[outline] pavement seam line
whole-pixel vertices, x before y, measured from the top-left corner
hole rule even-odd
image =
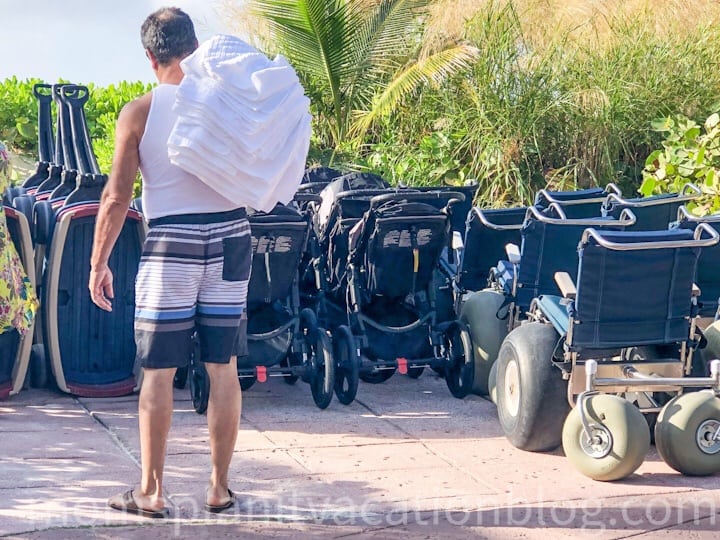
[[[138,468],[142,468],[139,461],[130,450],[105,422],[92,411],[77,397],[73,397],[74,401],[84,410],[86,414],[101,426],[116,446],[122,450]]]

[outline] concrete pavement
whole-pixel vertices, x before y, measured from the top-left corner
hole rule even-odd
[[[531,454],[514,449],[503,437],[493,403],[473,395],[461,401],[451,397],[442,380],[429,370],[418,380],[396,375],[382,385],[361,384],[356,402],[346,407],[335,401],[323,412],[314,406],[308,385],[300,382],[291,387],[274,378],[245,392],[241,428],[231,472],[231,486],[240,496],[234,509],[215,517],[202,509],[209,467],[206,419],[193,411],[188,390],[177,390],[166,471],[166,487],[174,518],[160,522],[123,514],[106,508],[107,498],[139,480],[136,396],[100,399],[77,398],[49,391],[27,390],[0,404],[0,536],[15,538],[260,538],[275,536],[297,538],[549,538],[717,538],[720,533],[720,477],[686,478],[664,464],[653,448],[636,474],[620,482],[597,483],[578,474],[559,450],[548,454]]]

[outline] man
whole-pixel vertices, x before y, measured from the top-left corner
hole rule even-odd
[[[143,210],[150,228],[144,247],[136,282],[135,336],[138,360],[145,371],[139,399],[139,422],[142,472],[140,486],[111,498],[108,503],[113,509],[160,519],[169,515],[163,496],[163,472],[167,440],[173,409],[173,379],[176,368],[187,366],[192,349],[192,334],[197,331],[201,351],[210,379],[210,397],[207,411],[212,468],[205,504],[206,511],[220,512],[233,506],[235,498],[228,486],[228,472],[237,436],[241,405],[241,396],[236,367],[236,349],[246,346],[245,332],[239,330],[246,299],[251,259],[250,229],[243,210],[214,191],[197,178],[169,162],[166,143],[176,117],[172,110],[176,90],[183,77],[180,62],[198,47],[192,20],[179,8],[163,8],[149,15],[141,27],[142,42],[159,83],[151,92],[127,104],[119,115],[116,131],[116,145],[111,174],[101,200],[95,231],[89,287],[94,304],[105,310],[112,310],[113,278],[107,262],[126,217],[138,168],[143,176]]]

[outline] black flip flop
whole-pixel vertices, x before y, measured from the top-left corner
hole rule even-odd
[[[204,507],[207,512],[214,513],[220,513],[234,506],[236,501],[236,497],[232,490],[228,489],[229,500],[222,504],[218,505],[211,505],[206,503]]]
[[[164,508],[161,510],[150,510],[139,507],[133,496],[133,490],[131,489],[122,494],[122,498],[120,503],[115,503],[108,500],[108,506],[113,509],[126,513],[154,519],[165,519],[170,517],[169,508]]]

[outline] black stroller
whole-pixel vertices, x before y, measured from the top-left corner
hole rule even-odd
[[[451,212],[453,204],[463,201],[464,195],[458,192],[420,192],[404,189],[395,193],[384,190],[353,190],[336,194],[328,220],[316,227],[322,260],[316,267],[323,274],[317,281],[325,284],[318,307],[319,319],[333,330],[333,353],[336,359],[336,395],[343,404],[351,403],[356,394],[358,378],[370,383],[380,383],[390,378],[397,371],[417,378],[426,367],[443,368],[448,386],[455,397],[465,397],[471,388],[473,362],[469,334],[463,324],[455,320],[438,323],[432,284],[433,273],[451,237]]]
[[[318,326],[316,315],[310,308],[301,309],[298,285],[298,270],[306,245],[310,228],[309,218],[292,206],[277,205],[270,213],[257,212],[248,216],[252,235],[253,257],[251,276],[248,288],[247,319],[242,323],[247,324],[248,350],[238,355],[238,375],[242,389],[247,390],[256,382],[266,382],[269,376],[283,377],[286,383],[293,384],[300,378],[310,384],[315,404],[322,409],[326,409],[332,400],[334,384],[334,365],[332,361],[330,336],[326,331]],[[196,355],[191,362],[190,381],[194,407],[198,413],[205,413],[209,394],[209,379],[202,362],[197,362]],[[302,203],[320,199],[315,195],[298,194],[294,203]]]

